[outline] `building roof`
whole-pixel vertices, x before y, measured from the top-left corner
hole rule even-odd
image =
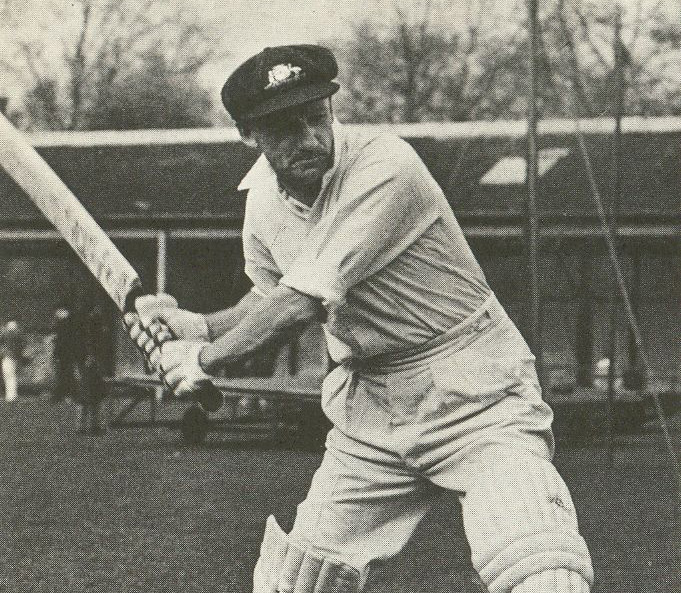
[[[98,220],[106,224],[171,225],[191,221],[202,226],[240,225],[245,196],[235,188],[258,154],[238,141],[236,130],[228,128],[205,129],[80,132],[49,132],[30,135],[31,142]],[[440,185],[461,220],[486,220],[517,219],[523,216],[526,196],[524,184],[526,122],[501,122],[432,123],[370,126],[402,136],[415,147]],[[611,117],[591,120],[554,120],[540,122],[538,204],[545,218],[560,221],[594,216],[595,210],[575,129],[577,124],[584,133],[603,200],[610,200],[612,184],[614,123]],[[630,118],[622,120],[622,197],[619,205],[622,216],[639,220],[667,218],[677,220],[681,210],[681,118]],[[2,227],[42,224],[42,216],[17,186],[0,170],[0,217]]]

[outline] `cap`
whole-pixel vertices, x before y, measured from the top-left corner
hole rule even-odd
[[[240,122],[251,120],[288,108],[333,95],[340,87],[333,79],[338,75],[338,65],[331,51],[318,45],[299,44],[265,48],[259,53],[245,61],[229,76],[222,89],[221,95],[224,106],[235,121]]]

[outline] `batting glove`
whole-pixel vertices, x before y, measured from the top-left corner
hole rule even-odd
[[[183,340],[194,341],[209,341],[208,326],[204,315],[177,308],[164,308],[159,310],[156,316],[156,320],[166,325],[170,330],[175,338]]]
[[[170,295],[164,294],[145,295],[136,299],[135,303],[136,313],[126,313],[125,320],[131,337],[146,356],[151,370],[157,370],[160,359],[159,345],[171,339],[202,340],[208,340],[208,328],[204,315],[184,310],[178,308],[177,301]]]
[[[167,326],[175,338],[193,341],[200,340],[208,340],[208,326],[204,315],[177,308],[179,303],[169,294],[159,294],[157,295],[145,295],[136,299],[135,306],[143,325],[151,329],[159,321]]]
[[[146,356],[151,364],[152,354],[160,343],[172,338],[172,334],[158,322],[158,313],[164,309],[177,308],[177,302],[172,296],[165,294],[146,295],[135,300],[135,312],[126,313],[124,319],[131,337]],[[158,352],[152,358],[158,358]]]
[[[206,345],[205,341],[171,340],[163,344],[160,349],[160,361],[158,367],[162,374],[164,382],[176,395],[184,395],[196,391],[201,387],[200,382],[212,379],[200,366],[199,357],[201,351]]]

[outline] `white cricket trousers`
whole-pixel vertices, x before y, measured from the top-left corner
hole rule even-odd
[[[322,404],[334,427],[327,437],[327,450],[305,500],[300,504],[290,540],[300,546],[342,561],[366,574],[372,562],[397,555],[438,497],[437,486],[459,494],[474,567],[492,593],[507,593],[528,578],[546,571],[565,570],[581,575],[588,585],[594,582],[589,552],[578,531],[576,513],[569,491],[551,462],[554,446],[551,424],[552,412],[542,400],[534,365],[534,357],[517,329],[492,294],[486,304],[464,322],[420,348],[393,356],[342,365],[331,372],[323,385]]]

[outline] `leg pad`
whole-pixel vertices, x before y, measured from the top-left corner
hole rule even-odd
[[[486,465],[478,468],[480,472],[472,488],[468,490],[462,500],[465,527],[471,547],[473,564],[492,593],[508,593],[535,574],[562,570],[579,575],[590,587],[593,583],[593,570],[588,549],[578,530],[576,511],[567,487],[549,460],[531,457],[507,458],[492,455]]]
[[[261,554],[254,571],[254,593],[358,593],[362,587],[362,578],[359,570],[340,561],[329,557],[289,541],[288,537],[279,526],[272,515],[267,520],[264,538],[261,547]]]
[[[507,548],[480,570],[480,575],[487,584],[491,593],[501,593],[516,592],[516,586],[537,574],[550,573],[563,569],[567,572],[574,573],[589,586],[593,583],[593,571],[587,547],[580,535],[570,529],[554,529],[556,530],[542,532],[526,537]],[[571,593],[574,589],[555,589],[556,593]],[[535,593],[544,593],[544,589],[537,589]]]

